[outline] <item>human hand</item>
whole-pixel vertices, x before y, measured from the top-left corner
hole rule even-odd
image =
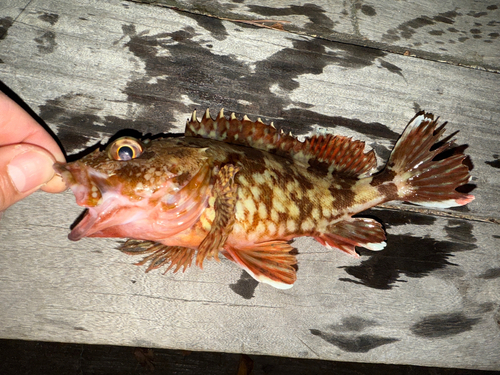
[[[55,161],[65,162],[64,155],[55,141],[35,120],[16,103],[0,91],[0,213],[16,202],[24,198],[40,188],[44,191],[54,193],[64,191],[66,187],[60,176],[56,175],[52,166]]]

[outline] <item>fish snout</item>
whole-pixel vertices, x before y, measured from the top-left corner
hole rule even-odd
[[[99,204],[103,194],[109,189],[108,176],[91,168],[88,166],[79,162],[67,163],[62,163],[56,162],[53,167],[57,173],[61,176],[68,187],[73,191],[78,205],[89,207],[93,207]]]

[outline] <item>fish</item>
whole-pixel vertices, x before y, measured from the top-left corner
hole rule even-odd
[[[185,271],[194,264],[201,268],[207,259],[220,260],[220,254],[237,264],[258,281],[280,289],[291,288],[297,279],[297,251],[292,245],[292,239],[304,236],[311,237],[326,247],[334,248],[357,258],[356,246],[379,252],[386,246],[386,235],[382,224],[375,219],[352,216],[393,199],[427,207],[444,208],[469,204],[475,197],[463,191],[471,178],[464,147],[455,145],[454,133],[442,139],[446,123],[439,125],[433,114],[421,111],[411,119],[395,145],[385,166],[378,172],[374,150],[366,151],[364,142],[340,135],[316,134],[301,140],[276,128],[273,123],[267,125],[259,118],[254,122],[245,115],[241,120],[234,113],[227,117],[222,109],[214,120],[207,109],[200,120],[195,111],[187,121],[184,137],[165,136],[143,139],[121,136],[73,163],[55,163],[54,168],[74,194],[78,205],[87,207],[83,217],[67,236],[74,241],[87,237],[127,238],[118,248],[124,253],[145,256],[137,265],[149,264],[145,272],[165,266],[167,271]]]

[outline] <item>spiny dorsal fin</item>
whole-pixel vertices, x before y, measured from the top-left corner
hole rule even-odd
[[[186,123],[185,137],[201,137],[254,148],[262,150],[285,157],[290,157],[307,165],[314,169],[325,170],[335,173],[353,177],[369,173],[376,165],[376,159],[373,150],[364,154],[364,142],[358,140],[354,141],[347,137],[331,135],[316,135],[307,138],[302,142],[290,134],[285,134],[282,129],[277,130],[272,123],[268,125],[264,124],[260,118],[256,122],[252,121],[245,115],[242,120],[237,119],[233,112],[228,120],[225,116],[222,108],[216,119],[212,119],[207,109],[200,122],[194,110],[191,119]]]

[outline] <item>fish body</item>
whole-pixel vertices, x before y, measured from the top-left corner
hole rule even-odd
[[[374,151],[364,153],[364,143],[341,136],[315,135],[302,142],[258,120],[254,122],[245,117],[241,120],[232,115],[228,120],[221,111],[214,121],[207,111],[200,121],[195,113],[187,123],[184,137],[140,141],[126,137],[115,140],[103,151],[97,150],[76,162],[54,166],[75,194],[78,205],[87,207],[88,211],[68,237],[73,240],[89,237],[113,237],[130,238],[120,249],[126,253],[147,255],[139,264],[151,262],[147,271],[166,265],[175,272],[188,267],[194,262],[201,268],[205,259],[218,257],[219,252],[238,264],[257,280],[281,288],[290,288],[296,280],[297,259],[290,241],[299,236],[311,236],[322,244],[356,256],[355,246],[361,246],[373,250],[382,250],[385,245],[385,233],[380,223],[370,218],[351,218],[355,214],[389,200],[401,200],[432,207],[447,207],[468,204],[474,197],[454,190],[469,181],[469,169],[463,162],[465,156],[449,137],[439,142],[445,126],[438,127],[432,115],[421,112],[412,119],[397,143],[386,166],[381,172],[375,173],[376,161]]]

